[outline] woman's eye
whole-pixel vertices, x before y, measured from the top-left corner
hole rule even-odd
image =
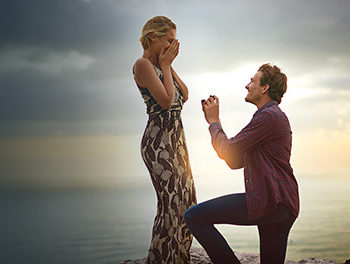
[[[171,39],[170,39],[167,41],[171,44],[173,40]]]

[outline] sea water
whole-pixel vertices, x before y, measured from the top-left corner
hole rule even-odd
[[[156,210],[156,196],[150,183],[143,186],[128,188],[75,190],[35,190],[0,191],[0,235],[0,263],[12,264],[16,263],[37,264],[41,263],[60,264],[92,263],[96,264],[109,263],[117,263],[124,260],[141,258],[145,256],[150,242],[152,226]],[[311,257],[333,259],[341,263],[350,257],[350,206],[349,179],[345,177],[304,177],[299,179],[301,202],[301,210],[300,215],[293,227],[289,239],[287,260],[298,260]],[[255,253],[259,251],[257,227],[243,227],[227,225],[218,225],[217,228],[221,231],[233,250]],[[199,202],[224,194],[229,193],[229,188],[216,188],[217,186],[201,184],[198,178],[197,190]],[[193,246],[201,246],[194,239]]]

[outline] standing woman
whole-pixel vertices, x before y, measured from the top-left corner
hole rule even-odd
[[[157,196],[157,214],[154,221],[151,243],[146,263],[163,263],[190,264],[190,256],[189,251],[192,241],[192,237],[184,222],[183,216],[186,210],[196,203],[196,196],[181,117],[182,104],[188,99],[188,89],[171,66],[179,51],[179,43],[176,37],[176,26],[168,17],[158,16],[147,21],[143,28],[140,40],[144,50],[142,57],[137,60],[134,66],[134,78],[147,107],[148,120],[141,144],[141,155],[149,171]]]

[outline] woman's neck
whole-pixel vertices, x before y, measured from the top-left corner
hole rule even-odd
[[[154,65],[159,67],[159,65],[158,54],[153,53],[151,50],[147,49],[148,50],[144,50],[143,55],[142,57],[147,59]]]

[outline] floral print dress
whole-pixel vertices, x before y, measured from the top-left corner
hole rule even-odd
[[[178,85],[174,80],[174,86],[175,94],[172,106],[169,110],[163,110],[146,88],[138,87],[146,104],[149,117],[143,136],[141,144],[141,154],[150,174],[152,182],[156,192],[157,198],[157,214],[154,220],[151,243],[148,253],[147,263],[172,263],[181,264],[183,263],[190,264],[190,256],[189,251],[193,238],[185,224],[183,216],[186,210],[196,203],[196,193],[193,180],[181,117],[181,112],[183,104],[183,95]],[[154,65],[154,69],[163,83],[163,76],[162,71]]]

